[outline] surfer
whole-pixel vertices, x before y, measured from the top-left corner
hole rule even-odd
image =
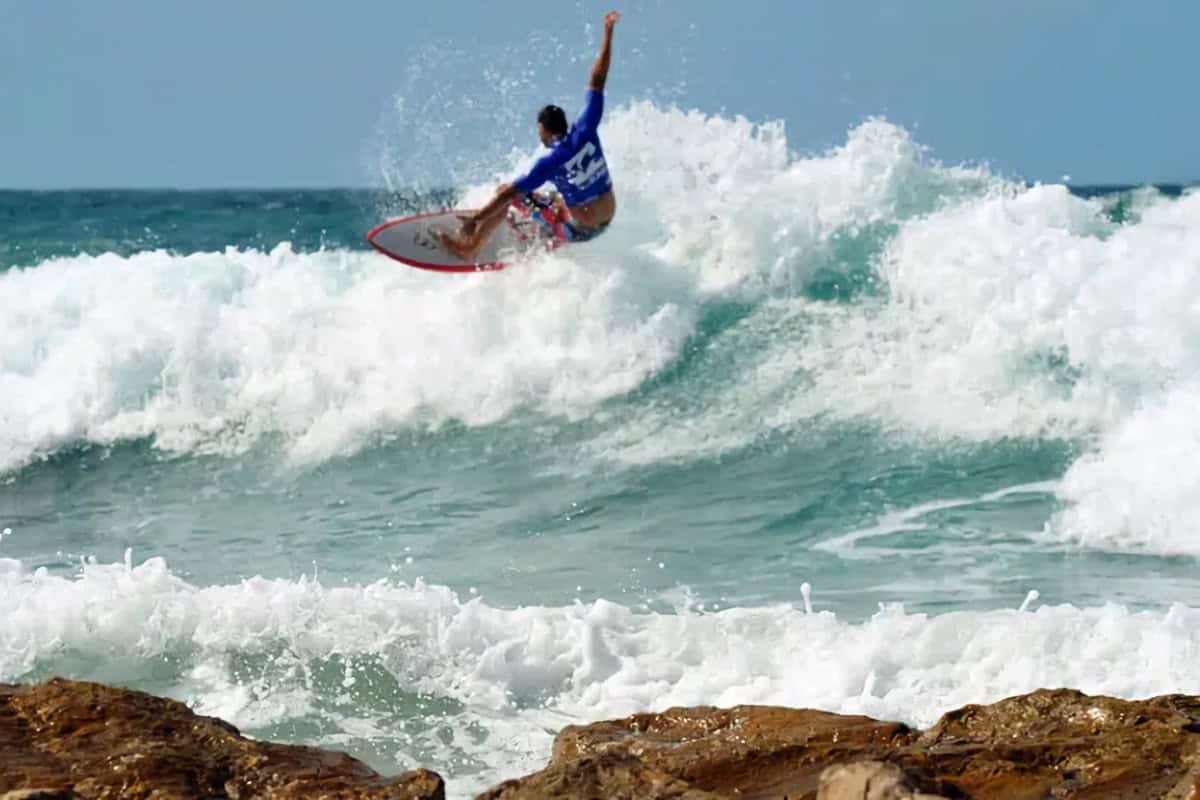
[[[516,207],[542,224],[556,238],[572,242],[588,241],[603,233],[615,215],[616,206],[611,180],[597,131],[603,110],[604,91],[610,65],[613,28],[621,15],[614,11],[605,15],[603,40],[599,55],[592,69],[584,107],[574,125],[568,128],[565,112],[558,106],[546,105],[537,116],[539,137],[550,152],[538,159],[527,174],[498,188],[493,198],[482,208],[461,219],[461,231],[456,235],[443,232],[437,235],[444,247],[470,263],[488,238],[504,218],[510,206]],[[546,182],[552,182],[559,192],[551,197],[534,193]]]

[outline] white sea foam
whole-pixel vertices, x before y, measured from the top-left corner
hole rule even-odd
[[[606,398],[629,391],[671,359],[692,327],[692,311],[665,298],[649,298],[620,271],[588,269],[550,258],[536,268],[505,275],[445,279],[395,268],[366,253],[297,253],[284,244],[269,253],[234,251],[177,257],[160,252],[68,258],[0,275],[0,304],[13,311],[0,317],[0,469],[9,469],[74,442],[110,442],[149,437],[166,450],[237,453],[265,435],[282,434],[293,457],[312,461],[349,451],[396,427],[458,419],[474,425],[493,423],[525,405],[549,414],[579,415]]]
[[[1200,401],[1200,384],[1191,382],[1174,387],[1165,396],[1139,408],[1104,437],[1099,449],[1074,464],[1063,480],[1059,496],[1070,504],[1047,525],[1049,531],[1068,540],[1100,549],[1171,555],[1199,556],[1200,548],[1200,420],[1196,419]]]

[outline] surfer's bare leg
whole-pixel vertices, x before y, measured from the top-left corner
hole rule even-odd
[[[514,184],[505,184],[499,187],[495,195],[483,208],[464,218],[461,232],[456,236],[448,234],[440,234],[437,238],[442,245],[465,261],[473,262],[483,244],[505,217],[508,206],[518,193]]]
[[[469,218],[463,220],[463,228],[457,236],[446,233],[438,234],[442,244],[465,261],[473,262],[479,251],[504,219],[507,209],[503,207],[496,212],[476,224]]]
[[[462,220],[462,228],[458,234],[440,233],[436,235],[441,244],[464,261],[473,262],[479,251],[500,224],[505,218],[508,208],[507,204],[497,205],[493,200],[479,212]],[[498,197],[504,192],[498,192]]]

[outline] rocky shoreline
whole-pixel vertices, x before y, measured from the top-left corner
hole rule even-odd
[[[488,800],[563,798],[827,800],[956,798],[1022,800],[1049,798],[1200,800],[1200,697],[1175,695],[1129,702],[1062,689],[1038,691],[984,706],[969,706],[947,713],[927,731],[865,717],[772,707],[685,708],[565,729],[557,737],[549,765],[535,774],[503,783],[479,796]],[[232,798],[327,798],[331,800],[440,800],[447,789],[437,773],[422,769],[387,779],[348,755],[313,748],[253,741],[222,720],[194,715],[183,703],[98,684],[57,679],[34,685],[0,685],[0,800],[75,798]]]

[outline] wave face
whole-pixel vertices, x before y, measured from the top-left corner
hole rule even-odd
[[[405,269],[365,249],[361,234],[385,215],[487,197],[490,181],[442,195],[306,192],[0,194],[8,226],[0,246],[0,595],[0,681],[64,674],[123,683],[178,697],[260,735],[346,748],[385,770],[431,764],[468,791],[535,766],[562,724],[677,704],[755,702],[806,705],[927,724],[946,709],[1051,684],[1126,696],[1196,691],[1200,470],[1191,450],[1200,436],[1200,193],[1173,187],[1084,191],[1008,181],[981,168],[940,165],[901,127],[869,119],[827,153],[792,152],[783,127],[639,102],[608,112],[603,136],[621,203],[618,223],[597,242],[537,257],[500,273],[450,277]],[[802,583],[813,585],[816,612],[805,613]],[[1017,612],[1032,588],[1043,600]]]

